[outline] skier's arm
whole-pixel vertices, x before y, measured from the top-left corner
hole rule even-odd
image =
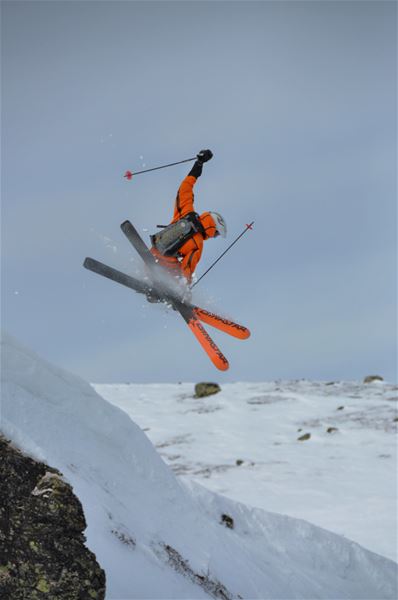
[[[191,174],[196,164],[196,161],[195,164],[191,171],[189,175],[185,177],[180,186],[177,194],[174,208],[173,221],[174,222],[180,219],[190,212],[194,211],[194,199],[193,188],[196,182],[197,177]]]
[[[194,197],[193,188],[196,182],[197,178],[201,176],[202,172],[203,163],[211,159],[213,155],[210,150],[203,150],[197,154],[197,159],[189,173],[182,182],[177,193],[172,223],[183,217],[187,214],[194,211]]]

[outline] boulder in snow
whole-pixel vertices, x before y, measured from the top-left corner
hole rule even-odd
[[[217,393],[221,391],[221,387],[217,383],[207,382],[202,382],[195,385],[195,397],[200,398],[209,396]]]
[[[298,438],[298,441],[306,441],[310,439],[311,438],[311,434],[310,433],[306,433],[304,434]]]
[[[363,383],[367,384],[372,383],[376,381],[384,381],[383,377],[379,375],[369,375],[365,377]]]

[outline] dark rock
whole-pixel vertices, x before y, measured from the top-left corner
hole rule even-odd
[[[298,438],[298,441],[305,441],[310,439],[311,438],[311,434],[310,433],[306,433],[304,434]]]
[[[241,459],[237,459],[236,461],[236,465],[239,466],[240,466],[245,462]]]
[[[334,427],[328,427],[327,429],[327,433],[331,434],[334,433],[338,431],[338,428]]]
[[[215,394],[221,391],[221,387],[217,383],[207,382],[202,382],[195,385],[195,396],[196,398],[200,398]]]
[[[369,375],[365,377],[363,383],[367,384],[376,381],[384,381],[383,377],[382,377],[378,375]]]
[[[132,536],[129,534],[119,530],[120,529],[112,529],[111,532],[116,537],[125,545],[130,547],[135,548],[136,544],[136,543]]]
[[[0,558],[0,597],[16,600],[38,600],[46,597],[50,600],[74,600],[83,599],[102,600],[105,596],[105,574],[96,561],[95,555],[85,546],[84,531],[86,524],[81,504],[69,484],[64,481],[60,472],[23,454],[0,435],[0,478],[2,482],[0,490],[0,543],[2,547]]]
[[[345,407],[344,406],[340,406],[336,409],[338,410],[341,411],[339,410],[344,410]]]
[[[205,573],[196,573],[190,565],[188,560],[183,557],[177,550],[168,544],[161,544],[159,548],[154,548],[155,552],[161,559],[166,560],[167,564],[172,567],[175,571],[191,581],[196,585],[200,586],[205,592],[207,596],[217,599],[224,600],[233,600],[234,597],[220,581],[210,576],[209,572]]]
[[[221,523],[225,525],[227,528],[234,529],[234,521],[232,517],[226,514],[222,514],[221,519]]]

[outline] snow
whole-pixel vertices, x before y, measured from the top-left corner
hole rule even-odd
[[[176,474],[188,477],[216,492],[250,505],[304,519],[349,538],[382,555],[397,561],[397,448],[396,444],[398,387],[384,383],[363,384],[356,382],[279,382],[223,384],[221,393],[202,399],[194,399],[194,384],[160,384],[93,385],[97,392],[126,412],[143,429]],[[298,437],[306,433],[312,434],[310,440],[298,442]],[[331,426],[338,431],[326,432]],[[244,461],[239,467],[235,461]]]
[[[397,566],[394,562],[366,550],[355,543],[301,520],[252,508],[212,492],[195,482],[178,478],[164,462],[142,430],[121,410],[104,399],[86,382],[39,358],[8,335],[2,337],[2,404],[1,427],[3,433],[26,452],[60,470],[72,485],[83,506],[87,521],[87,544],[95,553],[107,576],[107,598],[114,600],[138,598],[254,598],[269,599],[306,598],[335,598],[378,599],[395,597]],[[229,529],[220,523],[222,513],[234,518],[235,529]],[[130,403],[139,402],[138,390],[131,389]]]

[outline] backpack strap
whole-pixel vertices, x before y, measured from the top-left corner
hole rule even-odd
[[[196,234],[196,232],[198,232],[202,235],[205,240],[207,236],[204,228],[200,220],[200,218],[199,214],[193,211],[185,215],[184,218],[191,222],[194,228]]]

